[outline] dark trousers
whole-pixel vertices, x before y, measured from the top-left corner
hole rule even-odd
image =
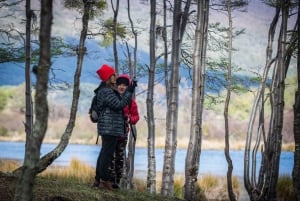
[[[102,145],[101,150],[98,157],[97,161],[96,170],[96,174],[95,178],[98,182],[101,179],[105,181],[108,181],[110,178],[109,171],[109,167],[112,162],[114,152],[115,152],[116,147],[118,139],[118,137],[116,136],[110,136],[106,135],[108,136],[101,136],[102,141]]]
[[[127,136],[125,137],[119,138],[116,146],[115,153],[114,153],[112,162],[109,169],[110,179],[110,181],[114,183],[119,184],[120,181],[122,177],[124,162],[126,149],[127,141]]]

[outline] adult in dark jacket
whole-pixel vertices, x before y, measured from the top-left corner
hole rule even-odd
[[[93,186],[102,188],[112,190],[112,186],[108,179],[110,178],[109,171],[109,167],[111,163],[113,158],[113,154],[115,150],[117,143],[119,137],[124,135],[124,130],[125,126],[124,123],[123,108],[131,102],[132,96],[135,86],[131,84],[123,95],[121,97],[116,88],[116,79],[115,70],[110,66],[104,63],[97,71],[98,75],[102,81],[99,87],[95,90],[97,94],[97,105],[99,117],[97,124],[97,129],[98,133],[101,137],[102,142],[102,146],[97,160],[95,180]]]

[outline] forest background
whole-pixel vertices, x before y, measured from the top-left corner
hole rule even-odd
[[[236,29],[245,29],[245,33],[236,38],[233,43],[236,50],[233,56],[233,62],[240,70],[234,75],[243,80],[243,84],[247,89],[242,92],[233,94],[229,110],[231,134],[231,149],[243,149],[245,145],[245,140],[249,117],[257,85],[256,81],[264,65],[268,29],[269,23],[273,16],[274,10],[261,2],[262,1],[250,1],[244,12],[235,12],[234,23]],[[76,124],[70,141],[71,143],[94,144],[96,140],[96,124],[91,123],[88,116],[88,111],[93,94],[93,90],[97,87],[99,80],[95,72],[104,62],[114,65],[112,45],[108,40],[89,38],[86,43],[88,52],[84,61],[81,79],[81,92]],[[25,114],[24,63],[13,62],[7,63],[0,62],[0,91],[1,95],[0,104],[1,113],[0,120],[0,140],[25,141],[24,122]],[[48,93],[49,106],[50,112],[48,128],[44,142],[55,143],[59,141],[69,117],[69,110],[72,98],[72,84],[76,63],[76,56],[71,55],[55,57],[52,61],[52,68],[50,78],[52,86]],[[224,137],[224,130],[223,103],[226,90],[215,81],[210,81],[208,91],[211,96],[217,96],[217,99],[207,99],[203,116],[203,149],[223,149],[225,145],[221,139]],[[186,148],[189,140],[191,95],[190,69],[185,66],[180,81],[178,132],[178,148]],[[80,27],[80,21],[75,19],[79,18],[78,11],[67,9],[59,0],[54,5],[53,35],[62,37],[71,45],[77,44]],[[138,62],[141,67],[149,65],[148,42],[149,27],[145,27],[151,19],[144,13],[149,13],[149,2],[136,0],[131,2],[132,14],[139,32],[138,37]],[[284,123],[282,132],[283,138],[283,149],[293,149],[293,113],[294,95],[296,87],[296,62],[292,60],[286,83]],[[165,88],[162,82],[163,73],[158,72],[156,82],[154,104],[156,131],[156,147],[164,146],[166,118]],[[136,99],[139,107],[140,119],[137,125],[137,146],[147,147],[146,97],[147,85],[147,74],[142,69],[138,77],[139,82]],[[118,43],[118,51],[125,54],[120,54],[121,72],[126,73],[126,59],[124,42]],[[223,14],[215,11],[210,11],[210,23],[225,23]],[[120,4],[119,21],[126,26],[127,17],[126,4]],[[108,5],[103,14],[103,20],[111,18],[112,14],[111,6]],[[217,59],[219,55],[215,52],[207,50],[209,57]],[[33,10],[39,10],[39,1],[32,1]],[[14,23],[18,18],[18,8],[14,8],[16,17],[8,19]],[[212,71],[208,71],[209,76],[220,76]],[[126,38],[130,45],[131,40]],[[157,45],[159,49],[159,39]]]

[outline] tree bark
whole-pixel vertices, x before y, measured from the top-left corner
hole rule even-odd
[[[225,103],[224,107],[225,137],[225,149],[224,151],[228,166],[227,175],[227,187],[229,198],[231,201],[235,201],[238,199],[237,198],[233,191],[232,180],[232,176],[233,166],[229,150],[230,150],[229,137],[230,132],[229,127],[229,119],[228,114],[230,101],[231,91],[231,70],[232,66],[231,62],[232,54],[232,18],[231,14],[232,10],[231,5],[231,0],[227,0],[226,3],[226,8],[228,16],[228,20],[229,28],[227,32],[228,42],[228,51],[227,49],[228,57],[227,75],[226,79],[227,83],[227,88],[226,86],[227,91]]]
[[[261,167],[260,172],[258,179],[258,183],[256,185],[256,169],[254,168],[256,163],[256,151],[262,136],[265,133],[264,128],[264,117],[263,119],[264,113],[264,95],[265,91],[266,83],[271,66],[275,60],[272,56],[273,46],[272,48],[275,32],[276,26],[278,22],[280,12],[280,8],[276,8],[275,14],[273,19],[270,25],[268,39],[268,44],[266,50],[266,62],[263,74],[261,86],[259,89],[254,101],[254,103],[251,112],[249,124],[247,132],[244,161],[244,184],[247,191],[251,200],[258,200],[262,193],[262,188],[265,182],[265,174],[264,157],[262,160],[263,163]],[[256,144],[255,149],[252,154],[252,169],[250,167],[251,163],[250,156],[250,152],[254,129],[254,124],[257,114],[258,112],[260,115],[259,123],[257,131],[256,140]],[[267,143],[264,135],[264,143]],[[250,169],[251,169],[251,176],[250,173]]]
[[[173,20],[172,43],[171,71],[170,83],[169,81],[170,87],[168,105],[167,111],[166,126],[166,134],[165,149],[163,171],[162,179],[161,194],[167,196],[173,196],[174,192],[174,177],[175,169],[174,165],[176,152],[177,142],[177,136],[178,114],[178,106],[179,84],[179,78],[180,56],[180,52],[182,40],[184,34],[189,12],[191,0],[186,1],[184,11],[181,11],[182,0],[179,0],[174,2]]]
[[[67,146],[74,127],[75,126],[76,116],[78,106],[78,102],[80,94],[79,85],[80,87],[80,79],[83,60],[86,50],[85,45],[84,47],[87,31],[90,12],[92,2],[88,0],[84,0],[84,8],[82,22],[82,28],[79,45],[77,49],[77,66],[74,78],[73,95],[71,108],[69,121],[66,127],[65,131],[62,135],[61,140],[57,146],[53,150],[42,157],[37,163],[36,168],[37,174],[43,171],[50,165],[60,156]],[[13,172],[16,174],[19,174],[24,169],[24,165]]]
[[[36,120],[35,120],[33,133],[26,133],[25,156],[23,166],[16,189],[14,201],[31,201],[33,198],[33,189],[35,181],[35,178],[38,172],[37,164],[38,164],[40,156],[40,150],[43,139],[47,129],[48,115],[48,104],[47,100],[48,82],[48,75],[50,67],[50,56],[51,58],[50,49],[51,26],[52,24],[52,0],[41,0],[41,10],[40,33],[39,37],[40,43],[40,56],[36,74],[37,74],[36,89],[35,102],[35,106]]]
[[[297,90],[295,94],[294,115],[294,136],[295,144],[294,161],[294,165],[292,174],[293,180],[293,184],[295,195],[295,199],[296,201],[300,201],[300,55],[299,51],[300,43],[299,39],[300,35],[299,25],[300,11],[300,6],[298,2],[298,6],[297,33],[297,45],[298,49],[297,60],[297,76],[298,86]]]
[[[154,105],[153,101],[154,97],[154,86],[155,74],[156,58],[155,54],[156,34],[156,0],[151,0],[150,3],[151,4],[150,11],[151,15],[150,26],[150,66],[149,70],[148,89],[146,104],[147,104],[147,115],[148,137],[148,161],[147,184],[147,190],[151,193],[156,193],[156,170],[155,147],[155,131],[154,110],[153,112]]]
[[[134,187],[133,179],[134,171],[134,164],[135,150],[136,140],[130,134],[128,142],[128,156],[126,159],[125,169],[126,175],[126,182],[128,183],[125,183],[127,189],[133,189]],[[128,49],[129,61],[128,59],[129,65],[129,71],[130,77],[134,79],[136,76],[136,66],[137,60],[136,62],[137,52],[137,32],[135,31],[133,22],[131,18],[130,11],[130,0],[127,0],[128,10],[128,17],[130,22],[132,34],[134,35],[134,45],[133,62],[131,61],[131,57],[130,52],[128,47]],[[133,131],[137,139],[137,130],[135,125],[132,125]]]
[[[185,174],[184,197],[185,200],[197,200],[197,180],[199,169],[199,164],[201,151],[202,133],[202,118],[204,99],[205,84],[206,64],[205,66],[206,56],[207,38],[208,26],[209,0],[203,1],[198,1],[197,6],[197,22],[195,34],[194,58],[193,79],[192,100],[191,115],[190,136],[186,159],[185,168]]]
[[[113,50],[114,56],[115,70],[117,75],[119,70],[118,68],[119,68],[118,54],[117,47],[117,20],[119,8],[119,0],[116,0],[116,7],[115,9],[113,1],[115,0],[111,0],[112,9],[114,14],[113,23]]]

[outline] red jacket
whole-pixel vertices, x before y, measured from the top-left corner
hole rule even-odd
[[[130,106],[125,106],[123,110],[124,112],[124,116],[126,120],[127,118],[127,122],[125,123],[126,127],[125,135],[122,137],[120,137],[120,140],[122,140],[127,137],[127,133],[128,134],[130,130],[130,126],[129,124],[135,125],[139,120],[139,116],[138,109],[136,102],[133,98]]]
[[[133,125],[137,123],[139,120],[139,116],[137,104],[135,100],[133,98],[132,101],[129,107],[128,105],[124,107],[124,110],[123,108],[125,118],[128,118],[129,119],[129,123]]]

